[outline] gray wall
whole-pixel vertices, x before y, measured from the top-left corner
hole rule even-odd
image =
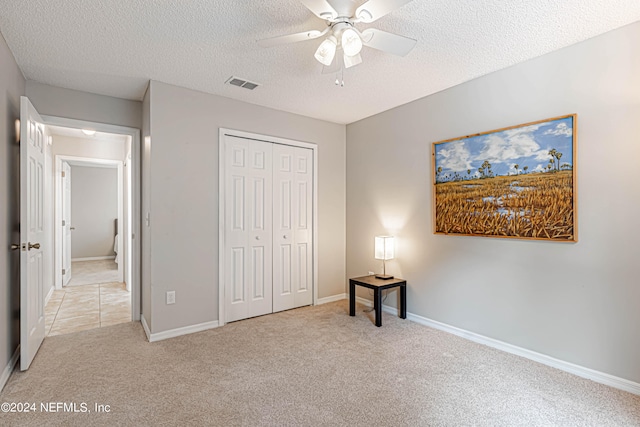
[[[0,34],[0,207],[0,370],[0,374],[4,371],[19,343],[20,273],[19,252],[9,250],[11,243],[19,243],[19,147],[17,140],[15,121],[20,118],[20,96],[25,94],[25,81],[3,37]]]
[[[150,86],[151,182],[151,300],[153,316],[151,328],[153,333],[196,324],[218,320],[218,128],[223,127],[314,143],[318,144],[318,154],[319,296],[323,297],[344,293],[345,274],[345,126],[334,124],[152,81]],[[169,290],[176,290],[176,305],[165,305],[165,293]]]
[[[124,161],[125,157],[125,142],[117,139],[109,140],[98,140],[86,138],[81,138],[53,135],[52,151],[53,161],[55,161],[55,156],[62,155],[77,157],[81,157],[93,159]]]
[[[349,277],[382,268],[373,258],[373,236],[387,232],[398,236],[397,259],[387,263],[391,273],[408,279],[408,311],[438,321],[632,381],[640,382],[640,308],[640,245],[640,229],[636,223],[640,208],[640,181],[637,176],[637,163],[640,158],[640,22],[607,34],[472,81],[347,126],[347,272]],[[574,244],[523,240],[434,235],[432,225],[431,142],[572,113],[578,113],[577,169],[579,242]]]
[[[95,257],[114,256],[115,220],[118,216],[118,170],[114,168],[75,166],[71,166],[71,223],[74,228],[71,235],[71,259]]]
[[[51,86],[33,81],[26,81],[26,93],[32,103],[41,115],[49,115],[59,117],[90,121],[100,123],[124,126],[140,129],[142,118],[141,102],[94,94]]]

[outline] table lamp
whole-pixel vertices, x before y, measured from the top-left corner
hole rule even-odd
[[[375,236],[375,259],[383,260],[383,274],[376,274],[375,277],[384,280],[393,279],[393,275],[386,275],[386,267],[385,262],[394,258],[394,236]]]

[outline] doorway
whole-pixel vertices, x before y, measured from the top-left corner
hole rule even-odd
[[[23,96],[20,101],[20,242],[17,246],[20,250],[20,370],[27,370],[46,336],[45,325],[47,317],[53,317],[51,313],[45,313],[45,306],[56,290],[56,278],[61,271],[61,255],[56,256],[55,246],[60,243],[61,237],[54,208],[55,182],[54,156],[52,146],[55,127],[66,128],[64,132],[84,132],[88,134],[107,133],[126,137],[128,151],[123,154],[127,160],[123,163],[124,172],[118,176],[128,180],[124,220],[115,228],[122,233],[123,253],[124,258],[123,274],[130,288],[130,311],[132,320],[140,320],[140,246],[139,242],[140,224],[140,133],[139,129],[79,120],[40,115],[28,99]],[[86,144],[82,148],[91,146]]]
[[[54,164],[53,178],[55,182],[54,227],[56,237],[54,247],[55,266],[54,270],[55,288],[45,308],[47,336],[58,335],[112,325],[131,321],[131,278],[125,276],[130,261],[124,255],[123,248],[131,247],[130,236],[124,235],[124,224],[131,224],[130,207],[132,203],[131,181],[125,172],[129,167],[131,145],[129,136],[98,132],[87,135],[80,130],[56,126],[49,126]]]
[[[139,282],[136,277],[134,231],[138,228],[134,218],[136,193],[134,183],[136,149],[135,138],[138,134],[116,133],[120,128],[92,123],[69,123],[68,119],[47,118],[47,123],[50,167],[46,174],[51,180],[46,186],[52,190],[52,218],[53,250],[52,287],[45,302],[45,336],[61,335],[135,320],[140,311],[136,304],[139,299]]]

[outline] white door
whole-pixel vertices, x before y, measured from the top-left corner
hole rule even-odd
[[[273,248],[273,311],[275,312],[313,304],[312,263],[313,247],[312,243],[313,181],[313,150],[274,143],[273,154],[274,158],[273,179],[274,183]]]
[[[224,138],[226,158],[225,179],[226,192],[225,215],[225,277],[226,321],[233,321],[265,314],[272,312],[272,243],[271,235],[272,217],[272,144],[264,142],[229,136]]]
[[[38,113],[26,97],[21,97],[20,142],[20,197],[21,209],[20,214],[21,262],[20,295],[21,300],[20,317],[20,370],[27,370],[45,337],[44,292],[45,252],[51,250],[41,245],[45,242],[45,211],[44,202],[46,129]]]
[[[66,162],[62,162],[62,170],[61,174],[62,184],[62,254],[62,285],[66,286],[71,278],[71,193],[71,166]]]

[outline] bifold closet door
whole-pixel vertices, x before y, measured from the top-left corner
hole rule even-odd
[[[278,144],[274,144],[273,149],[273,301],[273,311],[275,312],[312,304],[313,300],[312,263],[313,246],[312,241],[313,197],[313,150]]]
[[[225,208],[225,280],[226,318],[228,322],[266,314],[272,312],[272,252],[273,248],[272,235],[272,166],[273,162],[272,153],[273,144],[264,142],[228,136],[224,137],[226,161],[225,182],[226,197]]]

